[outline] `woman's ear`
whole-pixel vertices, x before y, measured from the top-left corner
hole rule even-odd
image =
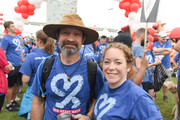
[[[127,68],[127,72],[130,72],[131,68],[132,70],[132,65],[128,65]]]

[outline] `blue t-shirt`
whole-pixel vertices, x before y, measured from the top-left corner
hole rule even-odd
[[[175,61],[178,62],[179,67],[178,65],[179,68],[178,73],[178,82],[180,82],[180,53],[178,53],[174,58]]]
[[[155,62],[155,56],[153,51],[147,50],[146,55],[148,62],[148,64],[151,64]],[[149,78],[149,82],[152,83],[153,83],[153,78],[155,67],[156,66],[153,66],[147,69]]]
[[[89,45],[85,45],[85,51],[84,49],[84,45],[81,47],[80,52],[81,56],[83,53],[84,50],[84,55],[86,58],[87,59],[95,59],[94,52],[94,50],[91,44],[87,44]]]
[[[25,46],[22,47],[23,56],[24,58],[28,55],[29,51],[29,49]]]
[[[159,48],[171,48],[172,50],[172,46],[170,41],[166,41],[161,45],[158,40],[157,43],[156,41],[153,45],[153,49],[154,47]],[[166,54],[168,55],[164,55],[163,59],[161,60],[163,65],[164,65],[166,69],[170,68],[171,66],[170,58],[170,54]]]
[[[47,80],[45,86],[45,87],[47,91],[46,102],[45,115],[44,113],[45,120],[57,120],[57,115],[61,113],[66,112],[73,114],[85,114],[86,112],[86,105],[88,98],[89,100],[90,92],[90,88],[88,80],[88,75],[87,62],[86,58],[83,58],[81,64],[80,62],[80,67],[79,64],[80,60],[77,62],[71,65],[63,65],[63,66],[69,76],[72,72],[73,73],[70,77],[70,81],[66,80],[68,78],[63,69],[59,56],[57,56],[54,61],[50,75]],[[37,69],[37,72],[33,84],[31,88],[31,92],[35,95],[39,97],[38,92],[40,89],[39,81],[41,80],[41,73],[44,60],[43,60],[41,65],[39,65],[39,73]],[[101,71],[99,67],[97,69],[96,83],[95,88],[95,94],[97,98],[99,92],[103,85],[103,76]],[[74,71],[79,65],[79,67],[74,73]]]
[[[108,43],[103,44],[99,43],[96,47],[96,52],[98,52],[97,56],[98,54],[97,61],[97,62],[101,62],[101,59],[103,55],[103,53],[105,49],[108,45]]]
[[[143,58],[144,53],[143,50],[142,46],[135,42],[133,44],[132,52],[135,58],[139,57],[142,58]],[[135,59],[134,64],[136,67],[136,61]]]
[[[21,46],[22,44],[19,36],[15,35],[16,36],[11,36],[7,34],[7,35],[3,37],[1,41],[1,45],[2,49],[6,51],[6,56],[8,61],[10,61],[13,66],[20,66],[22,65],[21,50]]]
[[[94,111],[94,116],[95,120],[148,120],[158,120],[163,119],[163,118],[158,107],[156,105],[153,100],[149,95],[149,94],[144,91],[143,89],[136,85],[132,82],[130,80],[126,80],[122,85],[117,88],[113,89],[111,89],[110,90],[109,85],[108,81],[104,86],[100,92],[95,104]]]
[[[19,72],[21,72],[21,73],[26,75],[30,77],[30,81],[28,83],[29,86],[32,85],[35,75],[36,72],[39,65],[43,59],[50,55],[51,54],[49,54],[45,51],[43,50],[45,49],[39,49],[34,52],[32,52],[26,56],[28,57],[25,58],[25,60],[22,65]]]

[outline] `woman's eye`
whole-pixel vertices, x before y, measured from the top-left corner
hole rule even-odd
[[[104,61],[105,64],[108,64],[110,62],[108,61]]]
[[[116,62],[116,64],[121,64],[121,62]]]

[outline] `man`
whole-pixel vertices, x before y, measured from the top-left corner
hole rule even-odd
[[[172,46],[170,42],[166,40],[166,38],[167,36],[165,31],[160,31],[158,35],[159,41],[155,42],[153,45],[153,50],[158,58],[158,55],[161,55],[163,57],[161,61],[162,61],[162,63],[165,67],[166,69],[167,74],[168,72],[168,79],[167,77],[166,81],[170,81],[171,79],[171,68],[170,70],[171,66],[170,59],[170,54],[172,50]],[[163,92],[163,97],[164,101],[169,102],[169,100],[167,96],[167,90],[165,86],[162,86]]]
[[[58,114],[62,113],[67,112],[72,114],[73,119],[84,120],[90,120],[93,116],[93,111],[95,100],[95,98],[91,105],[88,113],[86,113],[86,104],[88,99],[90,95],[90,89],[88,80],[87,61],[86,57],[81,56],[80,49],[82,45],[90,44],[94,42],[98,39],[98,34],[95,30],[85,27],[81,18],[76,14],[67,14],[61,20],[60,24],[54,24],[46,25],[43,29],[46,34],[51,37],[55,39],[59,40],[59,43],[61,50],[60,56],[56,56],[54,62],[52,66],[51,72],[46,82],[45,88],[47,92],[46,101],[46,107],[45,107],[45,102],[41,100],[40,96],[37,94],[40,89],[40,85],[39,84],[41,76],[43,64],[39,66],[39,73],[38,70],[32,86],[31,91],[34,95],[33,99],[32,104],[31,116],[32,120],[42,120],[44,116],[45,120],[56,120]],[[95,88],[95,96],[96,98],[100,90],[103,85],[103,78],[102,73],[99,67],[97,67],[96,83]]]
[[[19,107],[20,106],[15,100],[16,97],[18,92],[19,85],[22,83],[21,78],[21,73],[19,73],[19,70],[22,64],[22,59],[23,55],[21,51],[21,46],[22,44],[19,36],[15,35],[16,29],[14,23],[12,21],[8,21],[4,23],[5,30],[6,29],[8,32],[8,34],[2,38],[1,45],[1,46],[5,53],[8,61],[11,62],[14,67],[14,71],[13,69],[8,75],[8,91],[6,95],[6,101],[7,105],[6,106],[6,110],[11,111],[17,111],[19,110],[15,107]]]
[[[134,65],[135,65],[138,76],[140,76],[144,78],[140,81],[142,84],[142,80],[146,79],[142,76],[144,76],[144,74],[139,75],[141,74],[138,74],[142,72],[143,73],[141,68],[143,68],[140,66],[144,64],[140,64],[144,61],[141,60],[143,60],[143,56],[145,57],[143,49],[144,43],[145,33],[145,29],[143,28],[141,28],[137,30],[136,33],[136,38],[134,43],[133,44],[132,52],[135,58],[135,60]],[[147,30],[147,35],[148,37],[149,33]],[[146,74],[148,74],[147,70],[145,73]],[[148,41],[147,39],[146,43]],[[145,87],[144,85],[143,87]]]
[[[102,35],[100,41],[100,42],[96,47],[96,52],[98,53],[98,57],[97,59],[98,65],[101,61],[101,58],[105,49],[108,45],[107,41],[107,37],[104,35]]]

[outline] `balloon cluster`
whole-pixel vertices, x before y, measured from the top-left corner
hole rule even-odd
[[[16,13],[20,13],[22,17],[22,18],[27,19],[30,15],[34,15],[34,10],[36,9],[35,6],[35,5],[29,3],[28,0],[21,0],[17,2],[18,6],[15,7],[14,10]]]
[[[119,7],[120,9],[124,9],[125,11],[125,16],[128,18],[129,13],[133,12],[137,13],[138,9],[141,8],[141,4],[140,0],[122,0],[121,2],[120,0]]]
[[[44,1],[47,2],[47,0],[20,0],[17,2],[17,6],[14,9],[15,13],[14,15],[14,19],[11,21],[14,21],[16,28],[17,28],[21,31],[25,30],[24,29],[24,25],[28,23],[28,17],[34,15],[34,12],[35,10],[40,8],[41,7],[41,3]]]

